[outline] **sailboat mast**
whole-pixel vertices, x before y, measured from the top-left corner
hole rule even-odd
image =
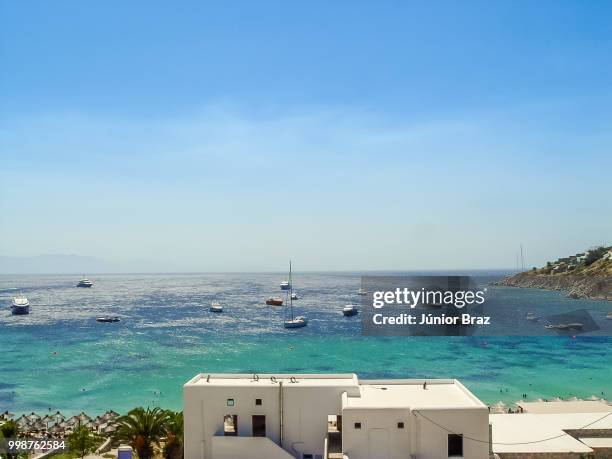
[[[292,304],[293,300],[292,287],[292,270],[291,259],[290,262],[289,281],[289,289],[290,303],[291,317],[292,322],[293,320],[293,308]]]

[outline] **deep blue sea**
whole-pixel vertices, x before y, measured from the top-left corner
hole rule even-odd
[[[139,405],[179,409],[182,403],[182,385],[198,372],[289,373],[355,372],[362,378],[458,378],[485,402],[514,402],[527,392],[528,399],[595,395],[612,398],[612,339],[606,336],[526,337],[415,337],[379,338],[361,336],[361,317],[344,318],[340,309],[347,303],[359,303],[360,273],[295,273],[293,282],[300,299],[295,302],[296,313],[308,315],[309,326],[292,331],[283,327],[284,309],[265,306],[265,298],[281,294],[279,284],[284,274],[214,274],[102,275],[89,276],[95,285],[90,289],[74,288],[79,276],[41,275],[0,276],[0,411],[27,412],[59,409],[69,414],[84,410],[95,415],[110,408],[122,413]],[[584,308],[600,320],[612,307],[612,302],[567,299],[560,292],[496,287],[494,293],[523,311],[562,311]],[[10,298],[21,291],[31,300],[31,315],[11,316]],[[119,315],[122,321],[114,324],[96,323],[97,315]],[[223,315],[208,312],[212,300],[218,300],[225,306]],[[501,276],[493,272],[485,281]]]

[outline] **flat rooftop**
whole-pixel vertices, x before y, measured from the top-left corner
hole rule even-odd
[[[497,453],[565,453],[569,452],[586,453],[593,451],[588,445],[566,434],[565,430],[582,430],[586,433],[592,429],[612,429],[612,415],[605,417],[607,413],[566,413],[544,414],[529,413],[517,414],[492,414],[488,417],[492,426],[493,451]]]
[[[559,413],[604,413],[612,410],[612,407],[600,401],[554,401],[550,402],[521,402],[516,404],[528,413],[550,414]]]
[[[346,408],[447,408],[487,408],[484,404],[478,399],[457,380],[379,380],[371,381],[365,380],[360,382],[360,397],[350,396],[346,398]],[[427,382],[426,389],[422,387]]]
[[[277,386],[279,382],[283,382],[283,387],[300,386],[357,386],[358,382],[357,375],[353,374],[243,374],[209,374],[201,373],[196,376],[186,383],[184,387],[199,386],[232,386],[236,387],[271,386]]]

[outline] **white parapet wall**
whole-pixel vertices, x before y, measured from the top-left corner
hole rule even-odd
[[[212,449],[212,456],[216,459],[249,459],[254,458],[277,459],[293,459],[295,458],[266,437],[234,437],[214,436],[211,443]]]

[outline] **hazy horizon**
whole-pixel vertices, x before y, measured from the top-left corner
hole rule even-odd
[[[143,260],[123,263],[112,263],[100,258],[76,255],[47,254],[29,257],[14,257],[0,255],[0,275],[69,275],[124,274],[210,274],[271,273],[283,274],[287,272],[287,267],[279,266],[275,269],[261,269],[248,271],[240,270],[181,270],[175,266],[172,270],[160,264],[155,264]],[[296,263],[293,259],[294,272],[313,273],[336,273],[399,272],[465,272],[469,271],[496,272],[515,272],[517,267],[475,267],[471,268],[459,267],[441,267],[425,269],[413,268],[363,269],[356,267],[341,269],[296,269]],[[525,270],[532,267],[525,266]]]
[[[131,268],[146,266],[157,272],[281,272],[292,258],[297,270],[320,271],[468,269],[512,269],[521,243],[527,268],[595,246],[612,244],[612,154],[612,60],[611,4],[559,1],[490,3],[476,0],[468,2],[346,4],[265,2],[224,5],[187,1],[178,6],[145,2],[87,3],[68,1],[30,3],[4,2],[0,5],[0,59],[9,71],[0,73],[0,256],[32,258],[43,254],[76,254]]]

